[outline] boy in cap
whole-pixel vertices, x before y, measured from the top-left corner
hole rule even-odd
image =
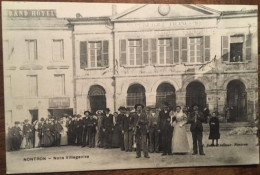
[[[146,158],[150,158],[148,154],[147,141],[147,133],[149,132],[148,125],[148,120],[147,116],[143,110],[144,106],[141,104],[136,104],[135,107],[136,112],[133,114],[134,122],[134,132],[136,143],[136,154],[137,154],[136,158],[140,158],[141,156],[141,150],[143,150],[144,156]]]

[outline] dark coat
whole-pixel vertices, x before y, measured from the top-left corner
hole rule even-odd
[[[133,122],[133,117],[134,116],[130,115],[127,117],[125,114],[122,118],[122,131],[126,132],[132,130],[133,130],[133,124],[134,120]]]
[[[140,117],[136,112],[132,114],[133,116],[134,123],[133,121],[134,127],[134,131],[136,134],[140,133],[144,134],[148,132],[149,130],[148,125],[149,123],[146,113],[144,113],[144,112],[140,114]]]
[[[30,124],[26,124],[24,125],[23,126],[23,132],[25,136],[25,137],[29,138],[33,138],[33,126]]]
[[[114,127],[113,120],[113,115],[111,114],[109,114],[108,118],[104,113],[102,122],[101,127],[101,128],[106,130],[107,131],[112,131]]]
[[[97,121],[97,120],[93,118],[91,119],[92,118],[87,118],[86,121],[86,127],[88,131],[95,132],[96,131]]]
[[[159,118],[158,122],[159,128],[162,132],[167,131],[172,129],[171,124],[171,118],[169,114],[169,111],[165,113],[165,111],[160,111],[159,114]]]
[[[209,124],[210,128],[209,139],[218,139],[220,138],[219,127],[219,119],[217,117],[214,117],[210,118]]]
[[[199,112],[196,114],[195,110],[194,112],[192,112],[188,120],[189,121],[187,122],[191,124],[190,129],[191,132],[203,132],[203,128],[202,121],[204,121],[203,114],[200,112]],[[195,116],[197,115],[197,121],[195,121]]]

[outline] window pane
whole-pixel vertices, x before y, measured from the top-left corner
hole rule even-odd
[[[55,61],[59,61],[63,60],[63,40],[53,40],[53,60]]]
[[[38,95],[38,88],[37,84],[38,84],[37,80],[37,76],[36,75],[34,76],[35,75],[30,76],[32,75],[28,76],[27,75],[28,83],[29,96],[34,97]]]

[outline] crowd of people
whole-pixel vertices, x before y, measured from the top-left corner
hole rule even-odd
[[[109,109],[99,110],[94,113],[85,110],[84,115],[63,116],[62,118],[47,117],[47,119],[41,118],[40,121],[34,121],[31,125],[27,119],[23,123],[15,122],[15,126],[9,129],[7,139],[7,149],[11,152],[22,148],[27,149],[41,147],[45,147],[71,145],[93,148],[95,147],[107,149],[115,148],[119,148],[123,151],[128,152],[136,151],[136,158],[141,157],[142,150],[145,158],[149,158],[149,153],[162,153],[162,156],[176,154],[187,154],[190,149],[185,126],[189,122],[192,135],[193,147],[193,155],[197,154],[204,155],[202,140],[203,134],[203,122],[209,122],[210,128],[210,132],[209,139],[212,139],[212,146],[215,139],[218,146],[218,139],[220,138],[219,129],[219,123],[217,113],[213,112],[211,117],[208,109],[200,110],[196,104],[191,108],[177,106],[173,111],[166,102],[162,108],[150,107],[145,107],[141,104],[136,104],[134,109],[121,106],[118,111],[111,114]]]

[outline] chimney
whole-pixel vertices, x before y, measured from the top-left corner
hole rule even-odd
[[[116,16],[117,14],[117,8],[116,4],[113,4],[112,7],[112,16]]]

